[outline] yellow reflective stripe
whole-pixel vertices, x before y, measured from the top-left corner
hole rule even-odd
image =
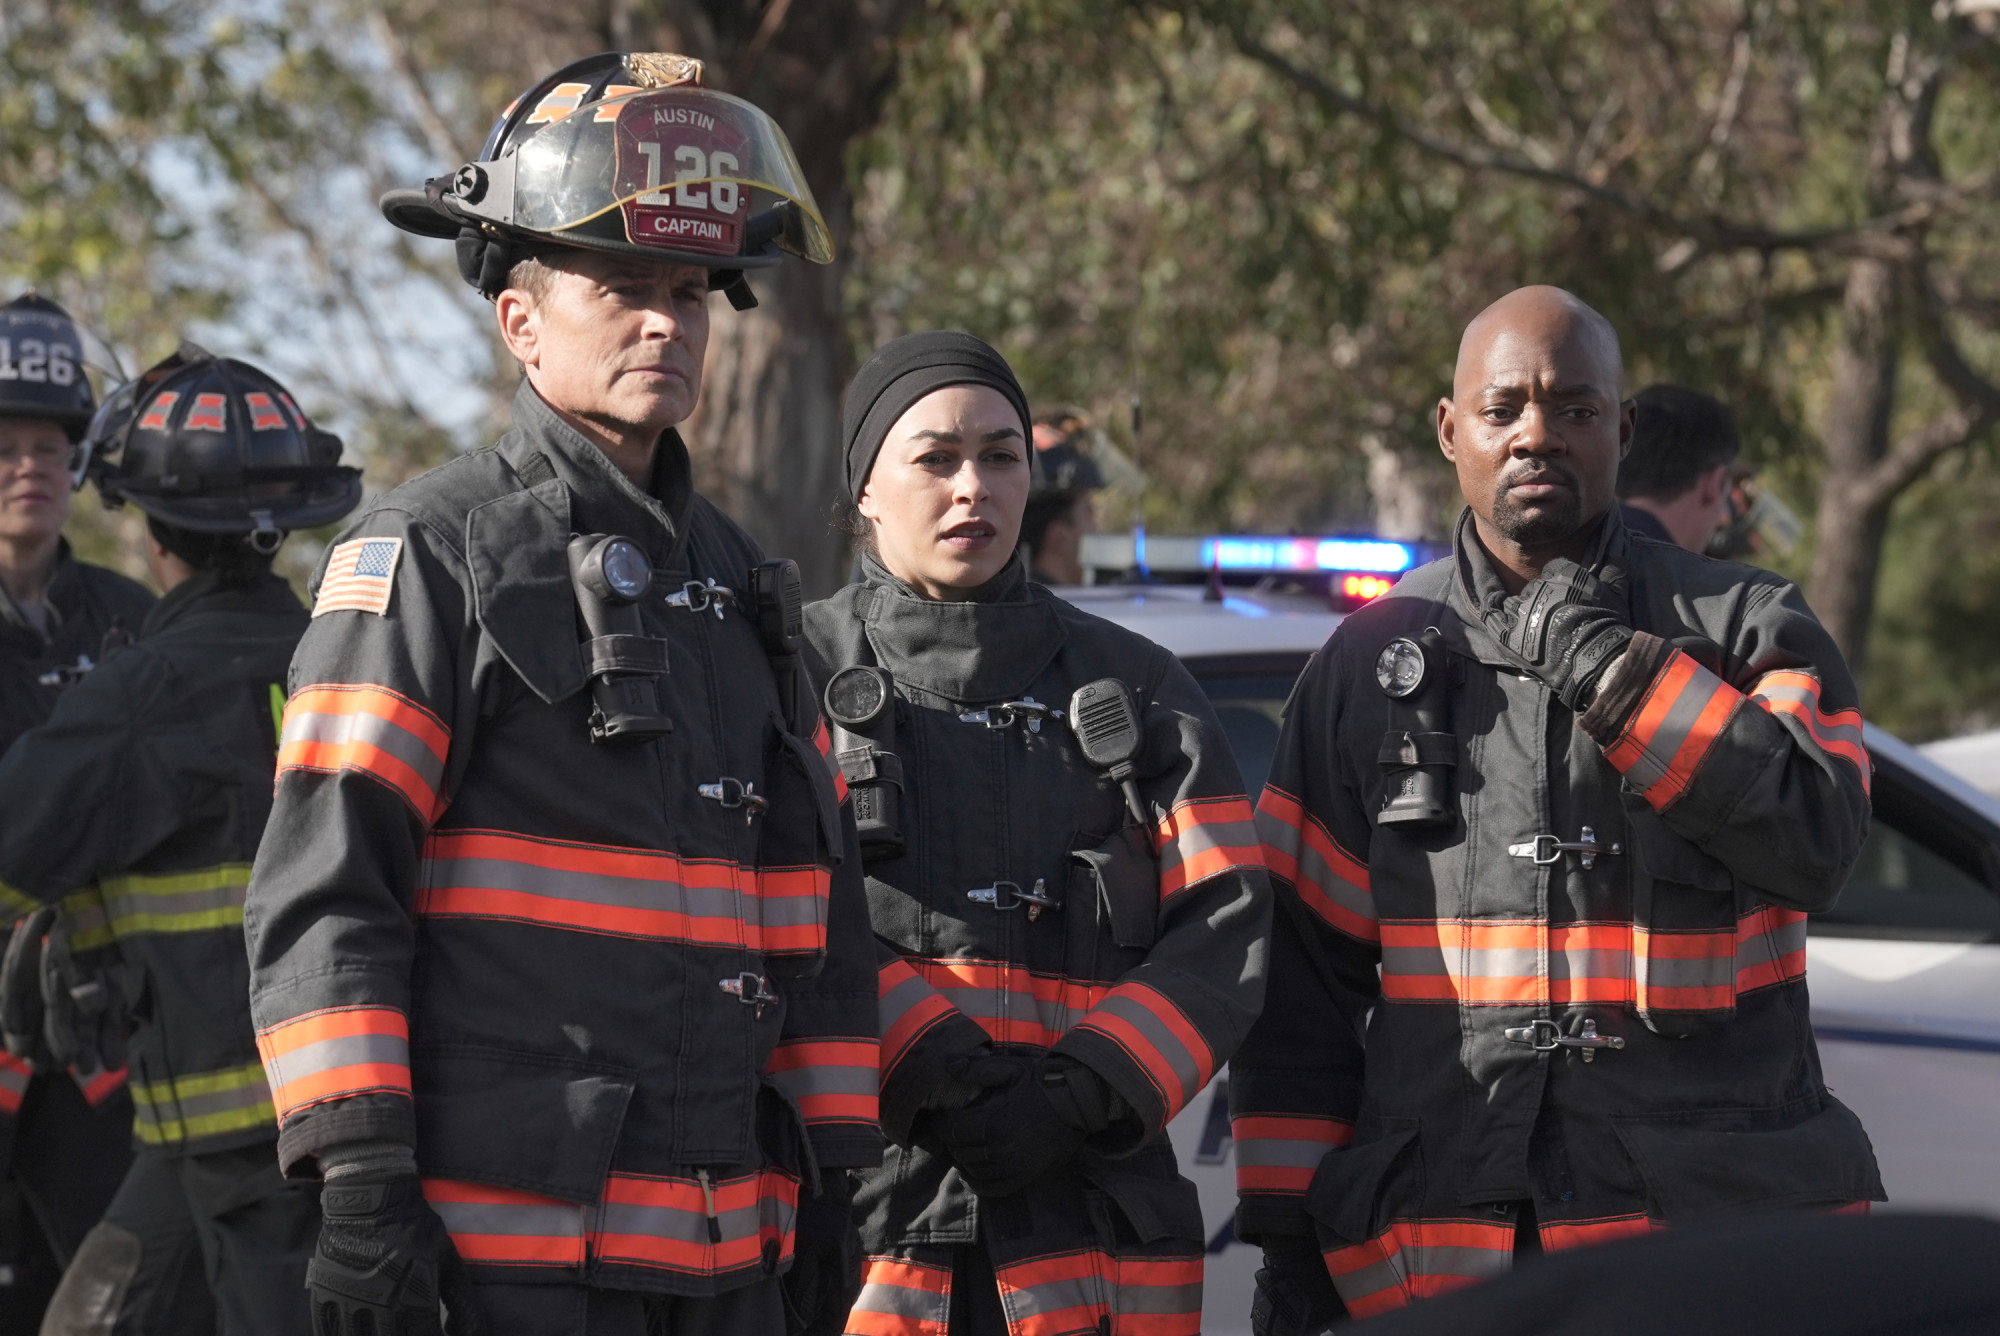
[[[95,887],[85,887],[64,897],[59,905],[69,930],[71,948],[75,951],[95,950],[111,944],[116,940],[107,911]]]
[[[154,1082],[131,1084],[135,1107],[135,1134],[145,1144],[158,1145],[275,1124],[275,1109],[260,1062],[237,1067]]]
[[[24,917],[40,908],[42,902],[20,891],[5,881],[0,879],[0,910],[9,920]]]
[[[98,885],[107,906],[112,934],[129,937],[140,933],[197,931],[243,925],[243,902],[252,867],[248,864],[228,864],[215,867],[175,873],[107,878]]]
[[[274,738],[283,736],[283,718],[287,697],[283,685],[275,682],[270,684],[269,691],[270,708],[274,727]]]

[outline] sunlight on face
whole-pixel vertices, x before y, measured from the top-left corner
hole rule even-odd
[[[998,574],[1015,551],[1030,484],[1028,448],[1020,413],[1001,392],[984,385],[956,385],[935,390],[908,409],[889,430],[857,503],[861,514],[872,522],[877,553],[886,569],[932,599],[960,599]]]
[[[74,450],[63,427],[51,420],[0,417],[0,540],[35,543],[52,540],[61,530],[69,514],[72,492],[69,476]]]

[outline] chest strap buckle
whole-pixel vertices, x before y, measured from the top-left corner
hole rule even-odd
[[[1015,882],[1002,880],[989,887],[972,889],[967,892],[967,898],[976,903],[987,905],[999,911],[1010,911],[1026,904],[1028,921],[1036,921],[1044,909],[1059,907],[1059,902],[1048,894],[1045,879],[1037,878],[1032,889],[1023,891]]]
[[[1508,1041],[1527,1045],[1538,1052],[1550,1052],[1562,1048],[1580,1049],[1583,1062],[1591,1063],[1599,1049],[1623,1050],[1626,1041],[1622,1037],[1598,1035],[1594,1018],[1584,1018],[1576,1036],[1563,1035],[1554,1020],[1538,1018],[1526,1026],[1505,1028],[1504,1036]]]
[[[1043,718],[1061,719],[1063,715],[1061,710],[1039,702],[1028,696],[1016,701],[1011,701],[980,709],[961,713],[958,718],[963,722],[981,724],[992,730],[1009,728],[1018,723],[1025,723],[1029,732],[1039,734]]]
[[[685,581],[680,590],[668,595],[665,600],[668,606],[679,608],[695,613],[711,611],[718,620],[724,619],[726,606],[732,603],[736,597],[734,589],[720,585],[711,577],[704,582],[692,580]]]
[[[755,791],[753,782],[742,781],[730,776],[724,776],[715,782],[698,785],[697,792],[703,798],[714,801],[725,810],[743,809],[746,824],[751,824],[769,809],[769,799]]]
[[[718,986],[724,993],[734,996],[743,1004],[755,1007],[757,1017],[761,1018],[766,1008],[777,1003],[780,999],[769,990],[766,976],[745,972],[737,976],[721,979]]]
[[[1578,852],[1581,867],[1586,870],[1593,868],[1599,855],[1622,855],[1622,844],[1614,843],[1607,846],[1599,843],[1592,827],[1582,826],[1579,841],[1567,842],[1552,834],[1537,835],[1529,842],[1508,845],[1507,852],[1510,856],[1529,858],[1539,867],[1555,863],[1563,852]]]

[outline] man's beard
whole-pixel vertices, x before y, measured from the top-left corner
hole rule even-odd
[[[1584,527],[1581,498],[1573,477],[1568,477],[1571,486],[1528,509],[1515,501],[1505,478],[1497,487],[1492,510],[1491,523],[1504,537],[1522,547],[1534,547],[1562,541],[1572,536]]]

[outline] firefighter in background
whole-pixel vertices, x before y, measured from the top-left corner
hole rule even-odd
[[[0,306],[0,750],[46,718],[65,689],[140,625],[154,599],[142,585],[113,572],[75,560],[61,533],[83,475],[81,441],[95,405],[80,332],[62,308],[31,291]],[[33,1060],[44,1018],[40,977],[29,965],[40,944],[25,940],[11,955],[16,967],[0,976],[0,1012],[24,1053],[0,1052],[0,1164],[6,1172],[0,1203],[18,1250],[0,1257],[0,1317],[32,1326],[47,1290],[32,1294],[29,1230],[45,1238],[56,1268],[66,1264],[115,1191],[129,1156],[131,1108],[122,1070],[74,1074]]]
[[[1514,1258],[1731,1213],[1787,1206],[1842,1208],[1884,1197],[1872,1150],[1858,1119],[1826,1091],[1807,1018],[1805,914],[1831,906],[1867,832],[1869,767],[1853,685],[1839,654],[1794,587],[1771,573],[1632,538],[1617,513],[1613,482],[1633,425],[1616,336],[1601,316],[1559,288],[1522,288],[1469,324],[1437,431],[1467,499],[1451,557],[1422,568],[1344,621],[1295,688],[1258,818],[1277,896],[1268,1005],[1230,1072],[1240,1234],[1265,1250],[1253,1326],[1265,1336],[1315,1332],[1342,1312],[1366,1317],[1511,1268]]]
[[[846,1330],[865,1336],[969,1336],[1139,1329],[1162,1336],[1199,1331],[1204,1232],[1193,1185],[1180,1176],[1163,1128],[1233,1053],[1259,1007],[1269,906],[1253,815],[1222,732],[1201,690],[1170,652],[1030,584],[1015,546],[1034,468],[1026,399],[1004,359],[965,333],[914,334],[885,345],[857,374],[844,408],[848,494],[866,525],[860,581],[806,610],[809,633],[833,673],[823,696],[863,842],[872,922],[882,945],[882,1116],[894,1146],[857,1196],[870,1263]]]
[[[318,1223],[315,1189],[280,1177],[272,1150],[277,1130],[248,1012],[249,969],[242,933],[245,885],[267,814],[286,668],[308,618],[271,562],[288,531],[336,521],[360,500],[359,470],[339,465],[340,439],[313,427],[279,383],[251,366],[187,346],[108,398],[89,431],[90,470],[108,505],[130,503],[146,515],[149,567],[165,592],[136,637],[65,694],[47,722],[20,738],[0,762],[0,906],[15,915],[62,900],[69,950],[115,944],[131,978],[136,1157],[110,1207],[71,1263],[42,1326],[49,1336],[207,1331],[242,1336],[310,1331],[302,1285]]]
[[[1733,412],[1718,399],[1685,387],[1656,383],[1635,394],[1637,418],[1630,447],[1619,467],[1617,487],[1623,521],[1631,533],[1704,553],[1731,514],[1732,485],[1741,442]]]
[[[1021,521],[1020,542],[1026,553],[1030,578],[1052,586],[1074,586],[1085,582],[1081,548],[1083,537],[1098,531],[1093,494],[1106,486],[1106,478],[1086,446],[1096,429],[1079,409],[1061,408],[1038,413],[1034,421],[1035,476]]]
[[[875,969],[858,855],[803,666],[796,567],[764,555],[691,486],[689,453],[675,430],[699,394],[713,290],[749,304],[742,271],[794,254],[830,260],[827,233],[781,131],[754,105],[701,87],[699,63],[666,54],[610,53],[573,63],[529,89],[499,120],[475,164],[382,203],[389,220],[420,235],[456,238],[461,274],[493,302],[500,334],[525,371],[507,435],[387,494],[334,545],[315,578],[313,617],[292,667],[273,810],[248,894],[253,1006],[281,1127],[278,1155],[289,1176],[324,1179],[322,1234],[307,1286],[322,1336],[439,1331],[492,1336],[762,1336],[838,1323],[859,1276],[846,1173],[879,1160]]]

